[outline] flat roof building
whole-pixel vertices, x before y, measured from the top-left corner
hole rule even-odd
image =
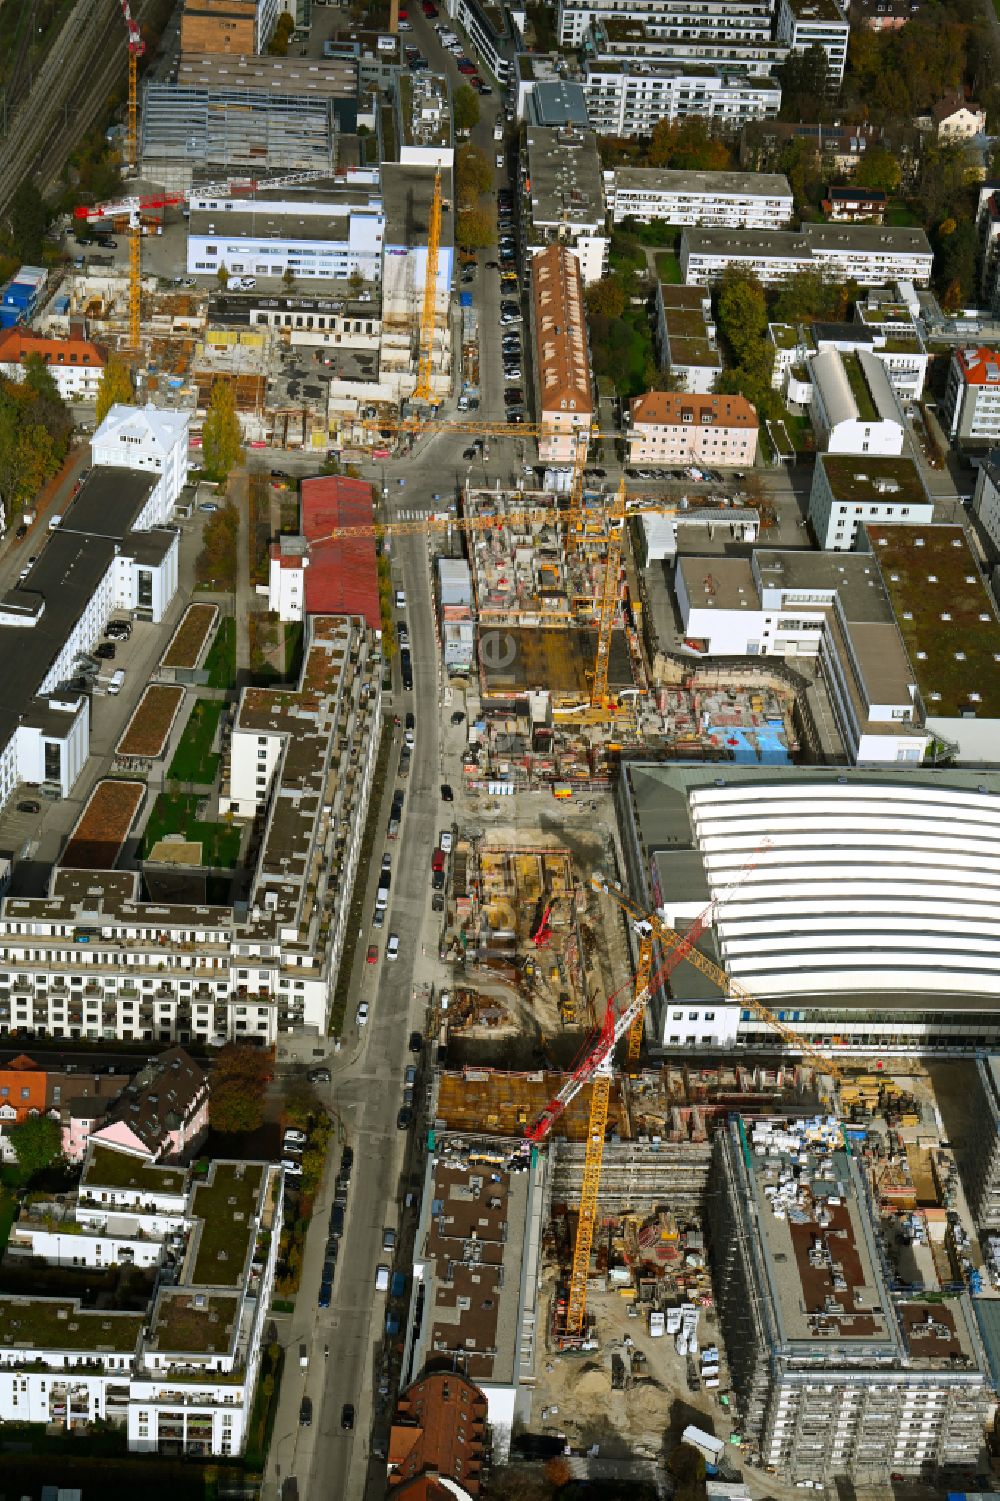
[[[184,0],[180,26],[180,45],[182,55],[219,53],[228,54],[258,54],[264,52],[278,16],[278,0]]]
[[[858,1157],[846,1149],[839,1124],[831,1119],[746,1121],[738,1117],[715,1136],[713,1162],[717,1191],[709,1197],[712,1267],[720,1326],[726,1345],[738,1424],[763,1463],[795,1483],[827,1484],[841,1476],[872,1485],[888,1483],[890,1474],[918,1477],[942,1469],[976,1465],[991,1401],[986,1359],[969,1295],[922,1297],[893,1291],[879,1242],[882,1232]]]
[[[527,169],[523,191],[523,220],[527,247],[534,252],[555,240],[570,246],[579,258],[584,284],[592,284],[606,272],[609,242],[606,233],[604,189],[595,133],[570,126],[551,128],[528,124],[526,135]]]
[[[721,226],[745,228],[781,228],[793,218],[793,195],[784,175],[729,171],[706,171],[619,167],[604,174],[608,207],[616,224],[629,217],[646,223],[662,220],[675,225]]]
[[[722,370],[722,359],[716,342],[710,295],[702,288],[677,286],[660,280],[656,287],[657,345],[661,366],[673,375],[679,389],[689,392],[711,393]]]
[[[819,443],[832,454],[898,456],[902,453],[904,432],[901,409],[885,369],[872,352],[863,349],[844,352],[828,345],[810,358],[808,364],[812,386],[812,417]]]
[[[870,454],[822,453],[817,456],[809,502],[809,519],[820,547],[840,552],[850,551],[863,542],[864,529],[880,522],[905,525],[927,525],[933,521],[934,504],[924,485],[919,469],[911,458]]]
[[[402,1369],[405,1384],[438,1365],[457,1363],[486,1399],[494,1457],[507,1458],[513,1423],[528,1416],[527,1386],[533,1383],[536,1339],[540,1330],[539,1277],[547,1158],[539,1153],[534,1161],[518,1151],[516,1142],[439,1133],[428,1158],[413,1257],[413,1283]]]
[[[854,281],[863,286],[879,286],[900,281],[926,286],[930,279],[933,256],[927,236],[922,229],[870,225],[804,224],[800,230],[759,231],[755,230],[685,228],[681,239],[680,260],[685,283],[710,283],[719,279],[730,264],[752,270],[764,284],[780,283],[804,271],[818,272],[833,280]]]
[[[1000,437],[1000,352],[982,347],[969,346],[954,350],[951,357],[942,409],[942,424],[950,439],[962,445],[992,446]]]

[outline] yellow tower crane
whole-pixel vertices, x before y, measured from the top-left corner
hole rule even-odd
[[[442,173],[439,165],[436,171],[429,220],[424,290],[419,332],[419,358],[417,382],[411,398],[414,402],[421,402],[434,406],[439,404],[432,390],[431,383],[436,323],[437,277],[440,246],[442,211]]]

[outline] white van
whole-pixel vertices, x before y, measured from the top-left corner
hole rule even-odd
[[[109,695],[116,695],[120,693],[125,681],[125,670],[119,669],[112,674],[108,684],[107,691]]]
[[[50,518],[48,524],[48,530],[53,531],[59,527],[63,518],[61,513],[57,513]]]
[[[390,1277],[389,1267],[384,1264],[379,1264],[376,1269],[375,1288],[377,1292],[388,1292]]]

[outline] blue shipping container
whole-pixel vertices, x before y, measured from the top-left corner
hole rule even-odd
[[[460,304],[463,308],[467,307],[471,308],[473,304],[473,295],[469,292],[464,292],[460,294]]]
[[[37,288],[30,284],[20,283],[15,280],[10,282],[4,290],[3,299],[4,304],[26,308],[35,300],[37,293]]]

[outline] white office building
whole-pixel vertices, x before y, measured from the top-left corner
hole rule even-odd
[[[916,464],[910,458],[828,452],[817,455],[810,495],[809,520],[821,549],[839,552],[851,551],[858,546],[863,528],[869,525],[887,523],[907,525],[927,524],[933,520],[933,502],[925,488]]]
[[[930,736],[923,730],[914,678],[876,564],[869,555],[839,558],[808,552],[774,552],[757,549],[751,558],[679,557],[675,577],[675,590],[685,640],[703,657],[778,657],[790,662],[812,659],[821,672],[844,748],[853,764],[921,763]]]
[[[0,1422],[54,1425],[68,1434],[104,1423],[126,1430],[129,1450],[204,1458],[238,1456],[245,1447],[263,1349],[280,1240],[283,1170],[262,1162],[213,1161],[202,1178],[185,1168],[158,1165],[138,1153],[97,1143],[89,1145],[78,1192],[24,1205],[13,1230],[9,1252],[12,1261],[31,1260],[50,1267],[155,1268],[162,1274],[148,1307],[135,1312],[83,1307],[74,1297],[0,1295]]]
[[[607,269],[610,242],[606,232],[606,206],[595,132],[571,127],[551,128],[528,125],[526,133],[527,169],[522,199],[522,219],[527,247],[532,254],[557,241],[571,247],[579,262],[585,286],[600,280]]]
[[[615,223],[631,218],[643,223],[662,221],[675,225],[781,229],[793,218],[793,196],[786,178],[779,174],[695,171],[620,167],[605,173],[605,189],[608,207]]]
[[[592,26],[626,16],[630,22],[640,23],[648,36],[667,43],[676,38],[690,38],[704,45],[744,45],[769,42],[772,32],[772,0],[631,0],[625,13],[617,0],[560,0],[558,11],[559,44],[564,47],[577,47],[583,43]]]
[[[230,275],[282,277],[289,271],[298,281],[345,281],[356,274],[373,283],[381,278],[385,231],[385,221],[380,190],[370,187],[368,173],[327,188],[314,184],[299,190],[287,189],[258,194],[254,199],[227,198],[195,193],[190,200],[187,264],[189,274],[216,275],[223,266]]]

